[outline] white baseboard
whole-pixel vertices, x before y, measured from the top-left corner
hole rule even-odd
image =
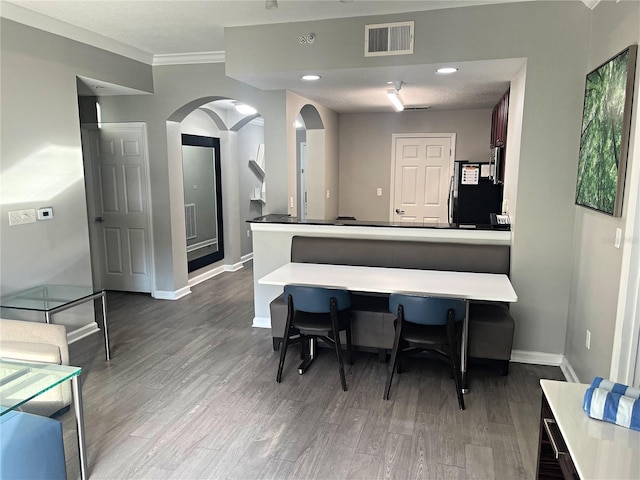
[[[271,321],[270,317],[254,317],[252,326],[254,327],[261,328],[271,328]]]
[[[554,354],[532,351],[512,350],[511,358],[511,362],[554,366],[561,366],[564,358],[563,354]]]
[[[175,291],[166,291],[156,290],[153,294],[153,298],[157,299],[166,300],[177,300],[191,293],[190,285]]]
[[[241,257],[241,261],[243,264],[249,261],[253,260],[253,254],[252,252],[250,253],[245,255]]]
[[[219,266],[200,274],[190,279],[189,279],[188,283],[189,287],[199,284],[224,272],[225,270],[225,266]]]
[[[101,332],[96,322],[92,322],[88,324],[77,329],[71,330],[67,335],[67,343],[71,344],[97,332]]]
[[[191,287],[201,283],[222,273],[227,272],[234,272],[239,270],[243,268],[245,263],[253,258],[253,254],[249,254],[241,258],[241,262],[239,262],[234,264],[218,266],[200,274],[189,279],[188,283],[189,287]],[[244,258],[249,256],[251,258]]]
[[[244,266],[242,261],[234,264],[225,265],[224,267],[224,270],[230,272],[234,272],[239,270],[243,268]]]
[[[565,377],[568,382],[577,383],[581,383],[576,373],[571,365],[563,355],[563,360],[560,367]]]

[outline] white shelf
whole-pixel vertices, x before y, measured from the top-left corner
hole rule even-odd
[[[264,168],[255,160],[254,159],[250,159],[249,161],[249,165],[254,168],[255,172],[262,178],[264,178],[265,174]]]
[[[255,188],[253,194],[250,198],[250,201],[258,202],[264,206],[266,203],[266,196],[265,171],[264,144],[258,144],[256,159],[249,159],[249,165],[256,173],[260,179],[260,186]]]

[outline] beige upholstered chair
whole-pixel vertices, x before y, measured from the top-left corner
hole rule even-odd
[[[65,365],[69,365],[69,353],[65,326],[35,322],[0,319],[0,357],[24,361],[51,363]],[[22,407],[23,411],[40,415],[50,416],[69,405],[71,401],[71,391],[69,382],[66,382],[40,395]]]

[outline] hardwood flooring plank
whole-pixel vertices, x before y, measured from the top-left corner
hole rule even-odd
[[[523,466],[527,472],[535,472],[537,459],[538,445],[538,435],[532,434],[538,432],[540,419],[540,412],[535,410],[531,404],[527,404],[514,402],[510,402],[510,407],[511,413],[514,423],[514,427],[516,435]]]
[[[273,459],[269,459],[259,473],[256,478],[260,480],[279,480],[287,478],[293,469],[294,464],[291,462]],[[252,477],[243,477],[246,478],[254,478]]]
[[[493,451],[496,478],[503,479],[523,479],[532,477],[533,473],[525,470],[522,460],[515,430],[512,425],[506,425],[498,423],[489,423],[489,432],[491,439],[491,447]],[[535,431],[537,435],[538,430],[536,427]]]
[[[411,436],[413,432],[418,405],[419,389],[418,383],[420,378],[419,374],[403,373],[399,375],[396,373],[392,387],[390,398],[394,401],[394,405],[389,426],[389,433],[396,433]]]
[[[346,414],[342,422],[336,430],[326,449],[321,455],[320,460],[325,466],[322,473],[323,478],[338,479],[346,479],[349,473],[353,458],[359,438],[369,411],[358,409],[350,409]]]
[[[474,389],[481,391],[485,398],[491,400],[491,408],[487,410],[489,422],[512,425],[513,421],[510,414],[506,385],[511,379],[511,373],[508,377],[496,376],[485,376],[483,382],[478,382],[474,383]]]
[[[411,452],[411,437],[405,435],[393,433],[387,433],[387,438],[385,443],[386,447],[379,467],[377,479],[402,480],[408,478]]]
[[[449,465],[438,464],[437,469],[437,480],[466,480],[466,471],[464,468],[456,467]]]
[[[347,474],[347,480],[370,480],[376,478],[380,467],[380,457],[357,453],[352,456],[352,461]]]
[[[416,479],[432,479],[436,477],[437,473],[436,467],[437,463],[438,448],[437,441],[437,427],[438,423],[436,415],[423,412],[418,412],[413,435],[411,439],[410,470],[409,478]]]
[[[379,398],[376,402],[372,404],[367,418],[363,427],[358,444],[356,448],[356,453],[365,454],[371,456],[381,457],[384,453],[387,436],[394,406],[394,402],[385,400]]]
[[[174,480],[191,480],[203,477],[205,471],[206,471],[218,452],[204,448],[193,448],[183,459],[179,466],[174,470],[171,473],[168,478]]]
[[[486,447],[474,445],[465,445],[465,456],[466,460],[465,465],[466,478],[469,480],[491,480],[496,478],[494,467],[494,458],[492,449],[490,447]]]
[[[496,478],[532,478],[540,403],[539,378],[563,378],[560,368],[535,365],[512,364],[512,374],[504,378],[493,368],[472,364],[470,372],[471,392],[465,398],[468,409],[460,413],[447,364],[423,358],[410,358],[403,373],[395,377],[391,401],[382,400],[387,364],[378,362],[375,353],[357,352],[354,365],[347,367],[348,392],[341,391],[334,351],[323,347],[308,373],[297,375],[298,349],[292,347],[281,384],[274,382],[279,356],[272,348],[270,329],[251,328],[253,316],[253,274],[250,265],[236,272],[222,274],[192,288],[192,294],[174,302],[160,301],[143,294],[107,292],[112,361],[104,362],[102,336],[92,335],[70,345],[71,364],[81,366],[88,459],[92,479],[149,478],[242,479],[267,478],[458,478],[487,476],[486,448],[492,448]],[[79,479],[74,415],[72,411],[62,415],[68,479]]]
[[[447,389],[442,392],[445,400],[438,414],[438,428],[437,433],[438,455],[438,463],[454,466],[465,467],[464,438],[464,416],[469,412],[460,410],[458,405],[456,393],[451,389]]]
[[[323,454],[327,449],[339,426],[337,424],[323,423],[318,426],[311,434],[307,443],[295,462],[294,467],[288,478],[294,480],[301,479],[322,478],[323,460]]]

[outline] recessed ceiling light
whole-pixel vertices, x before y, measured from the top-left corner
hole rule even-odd
[[[442,74],[449,74],[454,73],[458,71],[458,68],[454,67],[442,67],[437,70],[437,73]]]
[[[310,74],[302,76],[302,80],[309,81],[315,81],[320,79],[321,78],[319,75],[313,74]]]
[[[238,113],[245,115],[252,115],[257,113],[256,109],[248,105],[240,103],[236,103],[238,104],[235,104],[235,108]]]

